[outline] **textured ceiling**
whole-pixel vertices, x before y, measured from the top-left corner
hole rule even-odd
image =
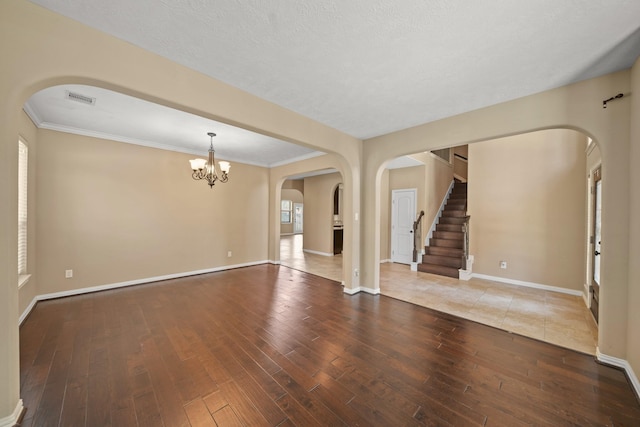
[[[321,122],[359,138],[367,138],[457,114],[629,67],[640,52],[640,0],[495,0],[473,1],[447,0],[326,0],[216,0],[31,0],[36,3]]]

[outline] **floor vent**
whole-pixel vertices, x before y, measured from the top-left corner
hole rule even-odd
[[[89,105],[95,105],[96,99],[97,98],[87,96],[80,94],[74,92],[66,91],[66,98],[70,100],[82,103]]]

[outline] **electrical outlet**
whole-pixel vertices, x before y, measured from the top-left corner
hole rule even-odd
[[[73,276],[73,270],[65,270],[65,278],[72,278]]]
[[[501,261],[500,264],[500,268],[503,269],[507,269],[507,262],[505,261]]]
[[[232,251],[228,251],[227,255],[228,257],[232,257]]]
[[[359,276],[359,271],[358,269],[354,269],[354,276],[357,277]]]

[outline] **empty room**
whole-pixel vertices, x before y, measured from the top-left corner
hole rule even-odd
[[[464,5],[438,1],[258,2],[7,0],[0,3],[0,195],[0,340],[0,426],[451,425],[640,425],[640,224],[640,4],[623,0],[577,3],[566,0],[521,3],[493,0]]]

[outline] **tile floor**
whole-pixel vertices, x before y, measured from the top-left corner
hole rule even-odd
[[[595,354],[597,343],[597,327],[590,312],[580,297],[475,278],[465,281],[419,272],[411,272],[409,266],[401,264],[385,263],[380,266],[380,286],[381,294],[436,310],[445,312],[505,330],[590,354]],[[286,266],[342,282],[342,256],[329,257],[302,252],[302,235],[281,237],[281,263]]]

